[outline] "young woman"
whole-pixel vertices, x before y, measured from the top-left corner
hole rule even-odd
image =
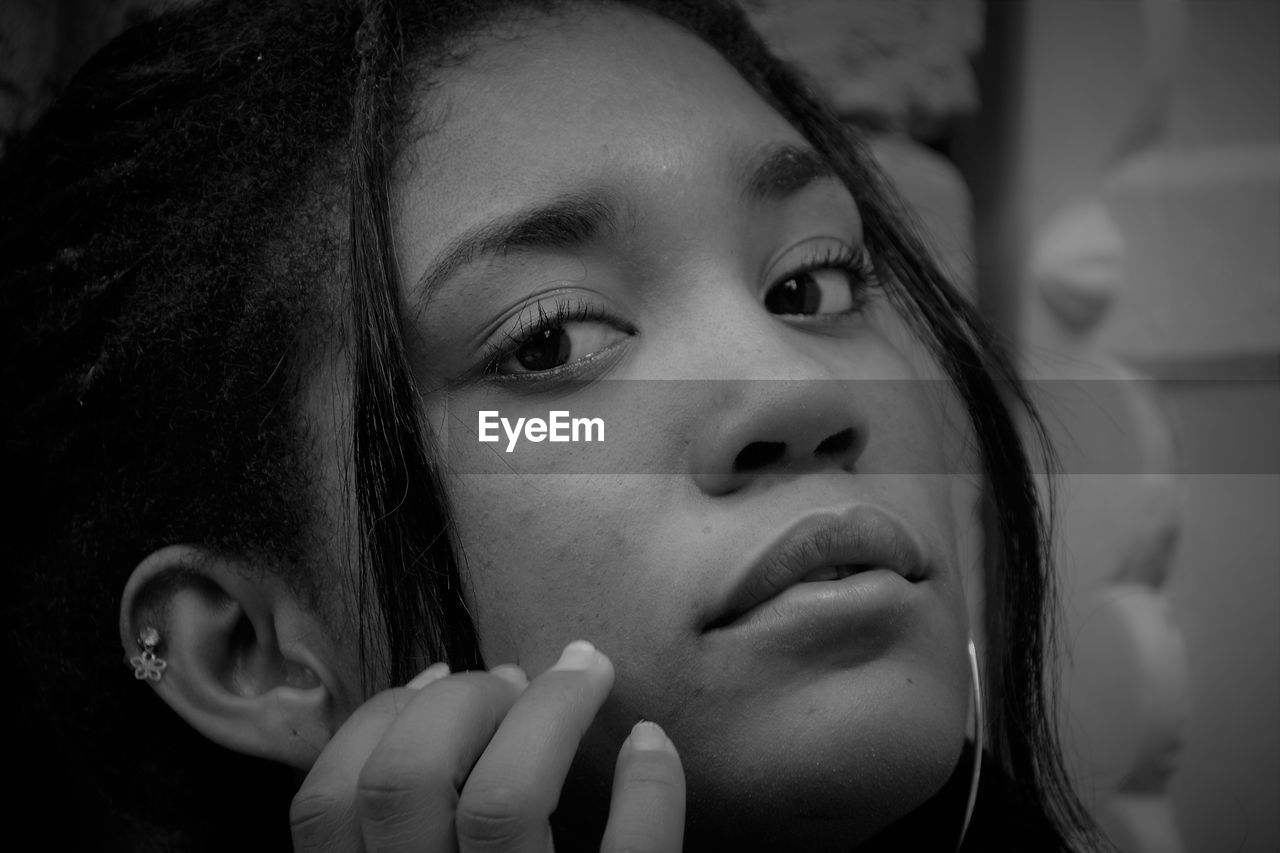
[[[5,367],[13,512],[4,548],[17,593],[4,616],[33,692],[24,723],[45,733],[30,764],[70,793],[43,808],[56,817],[76,798],[95,843],[123,848],[361,850],[956,849],[1052,850],[1087,837],[1060,774],[1041,673],[1049,579],[1030,470],[1003,398],[1021,395],[989,333],[928,260],[858,145],[726,3],[646,2],[217,2],[157,18],[103,50],[8,163],[3,176]],[[972,652],[951,488],[965,473],[985,475],[991,497],[983,685]]]

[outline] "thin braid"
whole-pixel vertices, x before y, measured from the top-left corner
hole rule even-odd
[[[358,77],[354,92],[350,178],[350,288],[354,322],[353,463],[363,566],[357,588],[362,659],[393,684],[409,679],[426,659],[449,661],[456,669],[479,663],[478,646],[449,551],[447,510],[439,496],[444,494],[428,460],[430,450],[419,415],[418,400],[401,333],[399,291],[389,212],[388,173],[395,119],[395,81],[403,61],[402,32],[393,4],[384,0],[368,0],[356,38]],[[371,650],[379,647],[368,634],[370,623],[385,633],[386,657],[370,662]],[[442,531],[423,542],[423,531]]]

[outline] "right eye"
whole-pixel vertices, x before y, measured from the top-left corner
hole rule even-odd
[[[492,346],[485,360],[487,374],[504,377],[537,378],[542,375],[572,371],[576,365],[618,345],[636,333],[630,327],[608,315],[598,307],[587,303],[559,302],[551,313],[544,312],[541,304],[535,306],[535,315],[522,317],[500,342]]]
[[[513,340],[515,347],[510,356],[498,366],[494,372],[506,375],[549,371],[588,357],[611,347],[627,337],[628,333],[602,320],[577,320],[543,326],[525,335],[523,341]]]

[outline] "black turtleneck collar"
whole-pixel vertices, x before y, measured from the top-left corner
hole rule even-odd
[[[994,759],[984,754],[976,805],[961,851],[965,853],[1050,853],[1069,849],[1045,814],[1039,804],[1029,800],[1005,774]],[[947,784],[926,803],[859,848],[858,853],[888,853],[900,851],[915,853],[954,853],[959,836],[969,793],[973,758],[973,746],[967,743],[960,760]]]

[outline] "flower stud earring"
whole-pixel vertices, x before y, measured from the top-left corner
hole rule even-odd
[[[155,650],[160,641],[160,633],[153,627],[147,625],[135,639],[141,651],[129,659],[129,663],[133,666],[135,680],[148,680],[158,682],[167,666],[167,662],[156,655]]]

